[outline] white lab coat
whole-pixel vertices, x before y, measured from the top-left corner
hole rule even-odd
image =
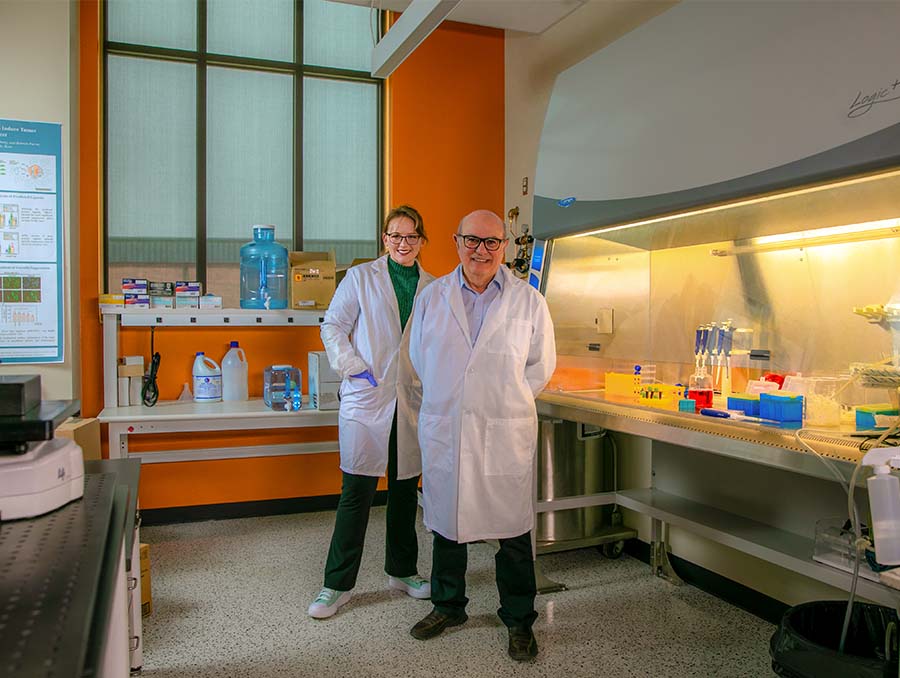
[[[421,387],[412,370],[408,353],[410,321],[402,334],[397,300],[385,255],[374,261],[350,268],[335,293],[321,327],[321,335],[331,366],[341,375],[339,421],[340,469],[350,474],[381,477],[385,474],[388,461],[388,446],[395,406],[397,411],[398,480],[421,474],[421,462],[416,433],[416,418],[421,398]],[[435,278],[420,267],[416,297]],[[378,384],[375,388],[365,379],[351,379],[348,375],[361,373],[368,368]]]
[[[536,397],[552,376],[556,362],[555,340],[551,318],[544,297],[501,266],[502,292],[490,305],[476,344],[472,346],[457,270],[435,281],[418,297],[411,322],[410,357],[424,388],[418,428],[423,468],[424,525],[447,538],[462,543],[484,539],[509,538],[523,534],[533,528],[533,478],[537,436]]]

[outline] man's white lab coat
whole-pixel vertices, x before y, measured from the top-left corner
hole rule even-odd
[[[411,321],[410,357],[424,389],[417,430],[422,454],[425,526],[449,539],[463,543],[482,539],[509,538],[523,534],[533,527],[533,478],[537,436],[536,397],[552,376],[556,364],[555,338],[545,298],[502,266],[496,275],[503,276],[501,294],[491,303],[477,340],[473,347],[461,294],[458,270],[435,281],[418,297]]]

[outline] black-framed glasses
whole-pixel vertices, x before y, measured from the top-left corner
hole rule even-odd
[[[476,250],[480,244],[483,244],[486,250],[490,251],[494,251],[498,250],[505,240],[500,238],[492,237],[483,238],[476,236],[456,233],[456,236],[462,239],[464,245],[467,249]]]
[[[398,233],[388,233],[387,236],[390,242],[395,245],[399,245],[404,239],[408,245],[413,246],[420,242],[421,236],[417,234],[406,235]]]

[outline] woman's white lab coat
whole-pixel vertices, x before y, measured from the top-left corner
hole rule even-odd
[[[345,472],[357,475],[383,476],[387,468],[389,439],[395,407],[397,411],[398,479],[411,478],[421,473],[421,462],[416,433],[416,418],[421,396],[421,388],[409,361],[408,349],[410,324],[401,332],[398,306],[385,255],[374,261],[350,268],[338,287],[326,313],[321,329],[321,336],[331,365],[341,376],[339,419],[340,467]],[[416,296],[435,278],[420,267]],[[374,387],[365,379],[352,379],[348,377],[368,369],[379,384]]]
[[[545,299],[537,292],[501,266],[502,292],[491,304],[474,347],[471,342],[457,271],[435,281],[418,297],[411,322],[410,357],[424,388],[418,427],[423,467],[424,523],[430,529],[460,543],[521,535],[533,527],[533,479],[537,434],[536,397],[552,376],[556,361],[553,327]]]

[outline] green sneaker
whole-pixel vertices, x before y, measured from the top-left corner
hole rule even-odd
[[[393,589],[404,591],[410,596],[417,599],[429,599],[431,595],[431,587],[428,580],[416,574],[408,577],[397,577],[389,576],[389,587]]]
[[[340,607],[349,601],[352,595],[350,591],[342,592],[324,586],[314,601],[308,608],[308,615],[314,618],[321,619],[328,618],[334,615]]]

